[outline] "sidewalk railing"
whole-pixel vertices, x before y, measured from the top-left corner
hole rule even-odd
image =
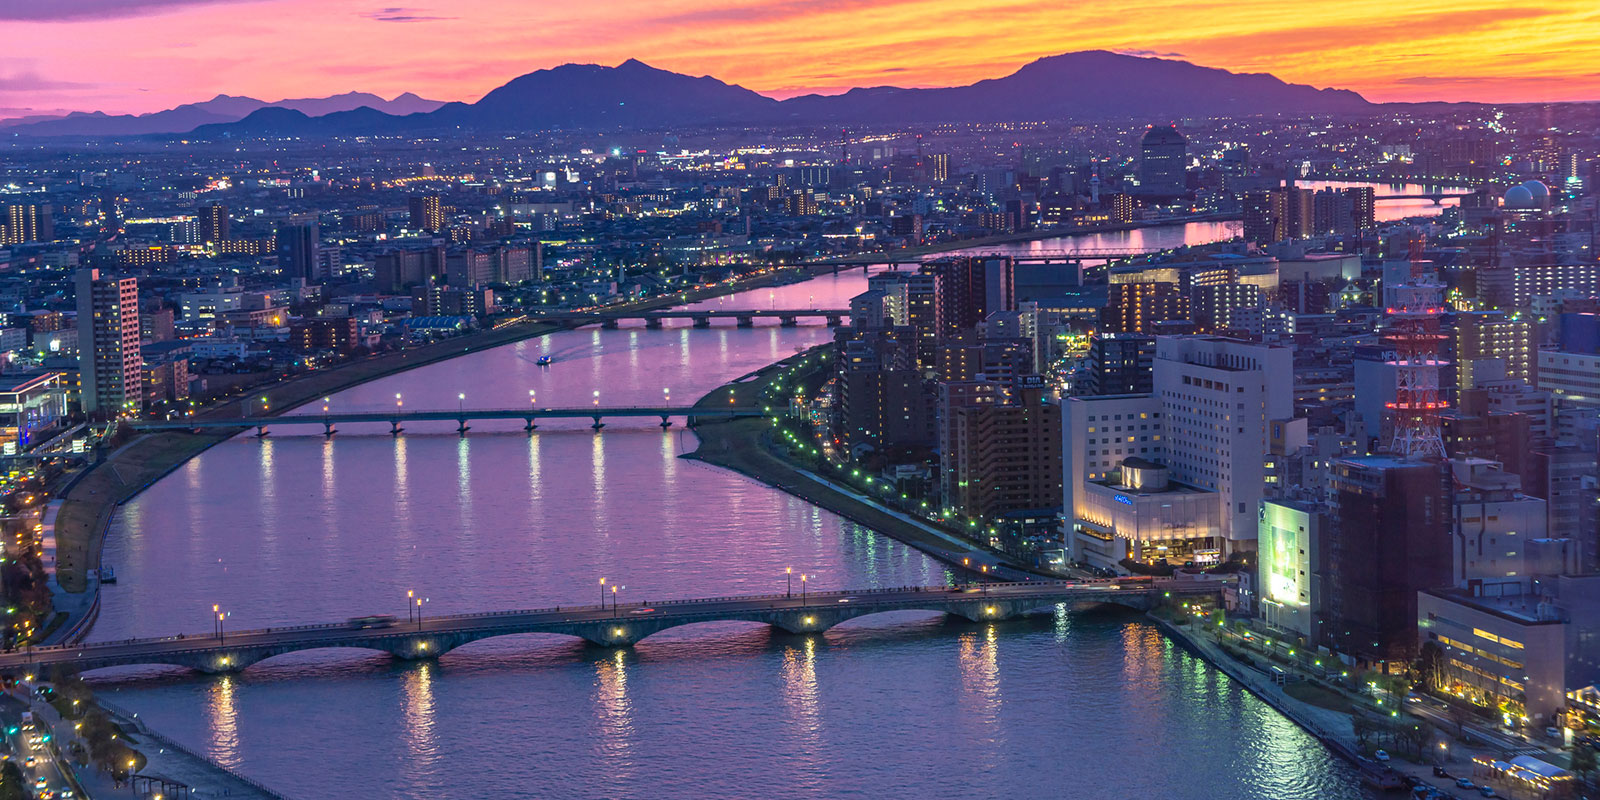
[[[294,800],[286,795],[217,762],[213,759],[192,750],[150,728],[135,713],[97,697],[94,702],[107,712],[129,723],[140,735],[156,742],[164,748],[173,750],[199,761],[262,794],[275,800]]]

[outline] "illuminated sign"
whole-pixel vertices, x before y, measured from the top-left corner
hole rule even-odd
[[[1119,494],[1114,497],[1116,501],[1122,504],[1132,506],[1133,502],[1128,496]]]

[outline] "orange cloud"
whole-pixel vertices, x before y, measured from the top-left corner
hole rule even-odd
[[[872,85],[952,85],[1003,75],[1038,57],[1085,48],[1174,55],[1208,66],[1274,74],[1287,81],[1357,90],[1372,100],[1468,100],[1497,101],[1599,100],[1600,10],[1592,0],[1547,0],[1534,6],[1487,0],[1342,0],[1338,3],[1273,0],[798,0],[597,0],[587,3],[528,3],[523,0],[420,0],[405,6],[353,0],[73,0],[53,19],[33,0],[0,0],[8,40],[5,66],[49,77],[50,81],[0,85],[0,106],[94,108],[112,112],[149,111],[226,92],[272,99],[360,90],[392,95],[406,90],[445,100],[472,100],[518,74],[567,62],[616,64],[632,56],[664,68],[716,77],[778,96]]]

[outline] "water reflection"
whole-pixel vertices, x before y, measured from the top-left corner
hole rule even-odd
[[[207,718],[213,733],[207,753],[209,757],[226,767],[235,768],[240,765],[238,715],[235,703],[236,679],[229,675],[224,675],[211,682],[207,692]]]
[[[593,699],[598,725],[596,745],[607,770],[607,780],[618,785],[628,785],[632,778],[632,759],[635,735],[632,706],[628,693],[628,677],[627,650],[615,649],[606,657],[595,661],[595,688]]]
[[[437,723],[433,683],[435,664],[422,660],[405,672],[402,682],[402,712],[404,724],[402,736],[410,756],[406,763],[413,784],[432,776],[439,756],[436,727]]]

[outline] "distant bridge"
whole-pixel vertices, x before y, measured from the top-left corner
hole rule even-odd
[[[776,309],[752,310],[692,310],[551,312],[527,314],[527,318],[534,321],[584,324],[599,323],[606,328],[617,328],[622,320],[643,320],[648,328],[660,328],[664,319],[690,319],[697,328],[710,327],[712,319],[733,318],[739,327],[752,327],[756,318],[778,318],[781,326],[790,327],[797,325],[800,318],[821,318],[829,326],[839,327],[850,314],[849,309]]]
[[[1384,195],[1377,195],[1373,197],[1375,203],[1406,200],[1417,200],[1421,199],[1430,200],[1437,204],[1441,204],[1444,199],[1457,199],[1469,196],[1474,193],[1468,192],[1435,192],[1431,193]]]
[[[355,648],[386,652],[404,660],[434,657],[477,640],[516,634],[551,633],[577,637],[602,647],[628,646],[663,630],[706,622],[742,621],[762,623],[793,634],[819,633],[853,618],[893,611],[935,611],[976,622],[1004,620],[1060,604],[1113,603],[1146,611],[1168,598],[1216,596],[1227,582],[1144,578],[1010,583],[760,595],[502,612],[414,618],[405,621],[370,617],[349,622],[33,648],[0,655],[0,673],[14,674],[58,667],[74,672],[119,666],[160,664],[180,666],[208,673],[234,672],[276,655],[326,648]]]
[[[670,427],[670,418],[681,417],[691,426],[704,419],[722,420],[765,416],[771,413],[763,408],[730,405],[726,407],[709,406],[533,407],[510,409],[471,409],[420,411],[389,410],[287,415],[266,417],[216,417],[163,420],[135,420],[128,423],[134,430],[204,430],[257,428],[257,436],[266,436],[270,426],[305,425],[323,425],[327,435],[335,434],[338,424],[388,422],[394,435],[403,432],[402,423],[412,421],[455,421],[458,432],[464,434],[470,429],[469,422],[480,420],[524,420],[526,431],[536,430],[538,419],[592,419],[595,431],[604,428],[604,418],[659,418],[663,427]]]
[[[890,253],[870,253],[830,258],[808,263],[841,266],[918,265],[945,258],[972,257],[990,258],[997,257],[1010,257],[1015,263],[1080,263],[1086,261],[1108,262],[1164,252],[1158,249],[1124,249],[1083,248],[1079,249],[1045,249],[978,251],[973,250],[945,251],[914,255]],[[1050,237],[1075,235],[1079,233],[1068,228],[1050,232]],[[1026,241],[1020,241],[1015,246],[1026,247]]]

